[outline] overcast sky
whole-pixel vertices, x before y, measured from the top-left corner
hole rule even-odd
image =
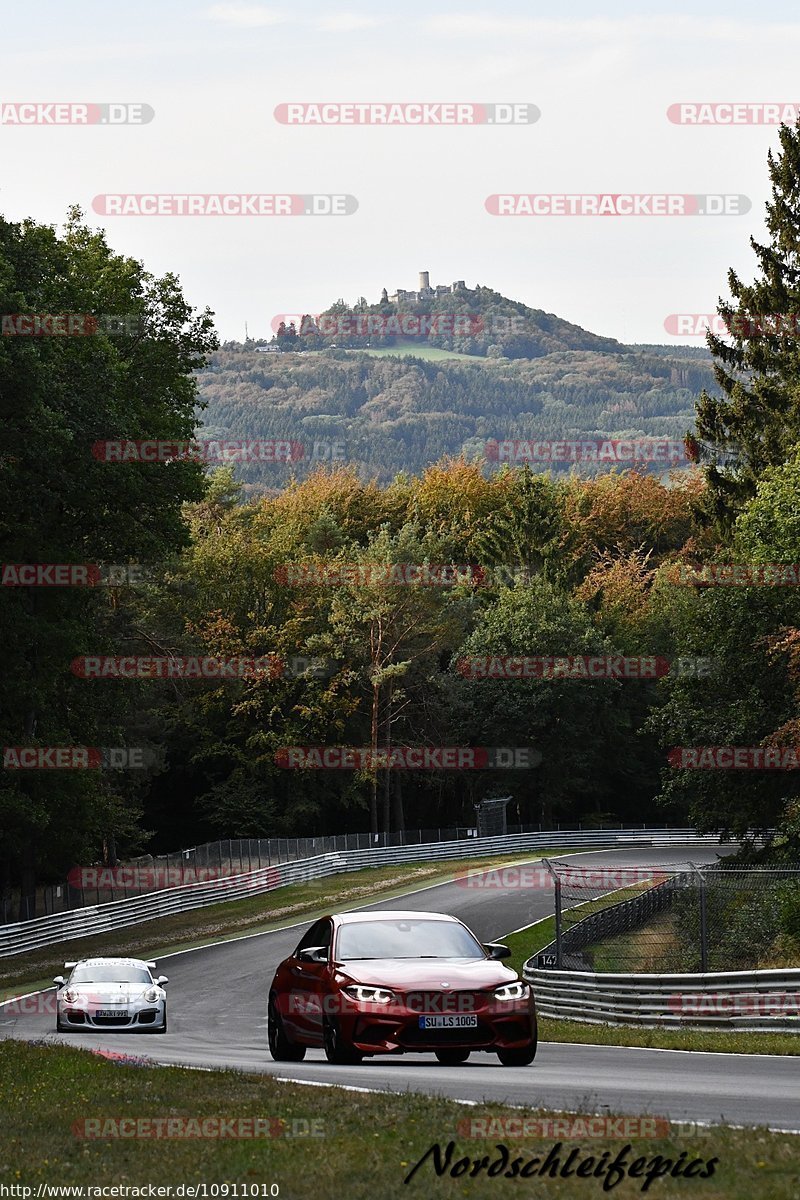
[[[599,6],[574,0],[562,10],[530,0],[492,6],[476,3],[327,4],[297,0],[282,4],[83,0],[76,5],[3,5],[0,102],[43,101],[139,102],[152,106],[156,117],[145,126],[0,127],[0,211],[8,219],[61,223],[70,204],[80,204],[118,250],[141,259],[153,273],[177,272],[191,303],[214,309],[222,338],[269,335],[275,313],[322,310],[336,297],[378,299],[381,288],[415,287],[419,270],[428,269],[433,283],[466,279],[626,342],[677,342],[663,328],[667,314],[713,311],[731,265],[750,279],[754,262],[747,238],[763,234],[767,149],[778,142],[775,125],[688,128],[668,121],[667,106],[684,101],[800,101],[800,22],[791,3],[673,3],[643,14],[633,1]],[[281,102],[396,101],[529,102],[542,110],[537,123],[510,127],[301,127],[278,124],[272,112]],[[746,217],[493,217],[483,205],[492,192],[744,193],[754,205]],[[359,211],[347,217],[101,217],[91,212],[94,195],[121,192],[347,193],[358,197]]]

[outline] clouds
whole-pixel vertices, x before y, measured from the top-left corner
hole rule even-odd
[[[731,19],[676,14],[612,17],[556,19],[522,16],[472,13],[453,11],[419,19],[420,23],[429,34],[440,36],[481,39],[495,37],[571,43],[583,41],[608,42],[637,40],[664,41],[722,42],[749,45],[756,41],[773,45],[777,42],[800,42],[800,24]]]
[[[290,23],[297,25],[310,26],[322,32],[343,33],[358,32],[378,27],[386,23],[383,19],[370,14],[351,12],[329,12],[324,16],[304,17],[295,10],[290,10],[290,15],[283,11],[259,5],[232,2],[212,5],[205,13],[208,20],[237,29],[248,29],[267,28]]]
[[[258,5],[252,5],[236,3],[215,4],[207,10],[206,15],[209,20],[242,29],[250,29],[274,26],[285,23],[287,19],[284,13]]]

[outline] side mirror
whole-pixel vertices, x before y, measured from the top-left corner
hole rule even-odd
[[[169,982],[168,977],[162,975],[156,978],[154,982],[155,982],[156,986],[164,986]]]
[[[59,975],[59,976],[54,977],[52,982],[59,988],[63,987],[65,984],[65,980],[63,976]]]
[[[301,961],[311,963],[324,963],[328,961],[328,951],[327,947],[318,946],[314,947],[304,948],[299,952],[298,957]]]
[[[489,954],[490,959],[495,960],[505,959],[511,956],[512,952],[508,946],[496,943],[488,943],[484,947]]]

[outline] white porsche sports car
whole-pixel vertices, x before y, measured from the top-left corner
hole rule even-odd
[[[167,1027],[166,994],[163,987],[168,981],[164,975],[154,978],[151,971],[157,964],[131,958],[98,957],[65,963],[65,969],[72,969],[68,979],[58,975],[53,982],[57,985],[56,1008],[56,1031],[63,1032],[85,1029],[117,1029],[132,1032],[166,1033]]]

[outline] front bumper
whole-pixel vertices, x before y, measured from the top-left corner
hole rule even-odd
[[[145,1006],[134,1011],[128,1011],[125,1015],[105,1016],[98,1016],[96,1011],[84,1006],[66,1004],[58,1007],[58,1018],[64,1030],[105,1030],[114,1029],[131,1032],[140,1031],[153,1031],[164,1027],[166,1020],[166,1008],[165,1004]]]
[[[536,1019],[533,998],[512,1002],[500,1002],[489,996],[479,996],[470,1011],[478,1020],[472,1027],[421,1029],[420,1017],[430,1011],[408,1006],[402,1002],[386,1006],[385,1011],[376,1011],[375,1004],[362,1006],[353,1001],[352,1012],[343,1011],[340,1020],[342,1034],[360,1051],[366,1054],[417,1052],[453,1048],[495,1051],[501,1049],[523,1048],[536,1038]]]

